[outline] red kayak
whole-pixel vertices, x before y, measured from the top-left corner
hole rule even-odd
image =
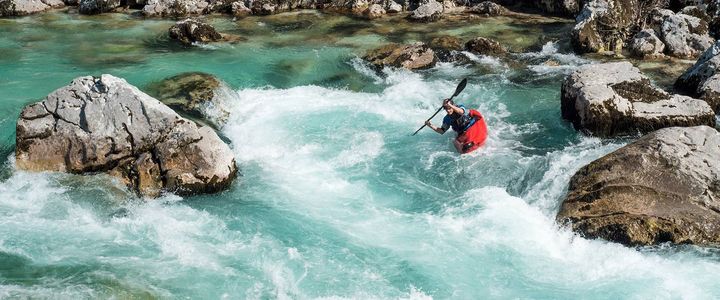
[[[470,116],[474,118],[475,120],[474,124],[463,133],[456,138],[456,142],[462,144],[462,147],[460,153],[465,154],[469,153],[477,149],[483,145],[487,137],[487,126],[481,114],[477,110],[471,109],[469,111]]]

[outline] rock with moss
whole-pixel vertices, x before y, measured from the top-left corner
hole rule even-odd
[[[638,0],[592,0],[584,6],[577,18],[576,24],[571,33],[571,42],[576,51],[582,53],[591,53],[609,50],[615,50],[622,47],[630,35],[633,27],[640,16],[640,6]]]
[[[709,105],[702,100],[675,94],[670,94],[653,86],[648,78],[629,62],[616,62],[581,66],[564,80],[561,91],[561,109],[563,118],[572,122],[575,128],[596,136],[607,137],[636,134],[640,132],[646,133],[664,127],[680,126],[715,125],[715,114]]]
[[[165,79],[159,82],[151,84],[147,87],[148,94],[159,100],[181,114],[192,119],[200,119],[218,128],[222,127],[226,122],[229,115],[228,107],[233,100],[238,96],[227,84],[214,76],[210,74],[198,72],[190,72],[176,75]]]
[[[362,58],[368,62],[377,69],[381,69],[385,67],[394,67],[412,69],[424,69],[429,68],[435,65],[436,59],[433,50],[424,43],[415,43],[410,45],[396,44],[389,44],[370,51]]]
[[[720,242],[720,132],[707,126],[675,127],[661,129],[648,134],[636,141],[584,166],[571,178],[568,193],[557,216],[558,223],[567,225],[587,238],[600,238],[630,246],[654,245],[667,242],[675,244],[692,244],[706,246],[717,246]]]
[[[677,80],[674,85],[675,89],[686,93],[694,97],[698,97],[706,101],[716,112],[720,112],[720,42],[716,42],[713,46],[707,49],[700,57],[694,65],[684,72]]]
[[[233,180],[237,172],[233,153],[209,126],[201,126],[176,114],[173,110],[139,90],[122,79],[109,75],[78,77],[67,86],[50,93],[45,100],[26,106],[22,111],[16,127],[16,165],[18,169],[33,171],[57,171],[81,174],[103,172],[116,176],[141,195],[155,197],[164,191],[173,192],[183,195],[196,193],[215,192],[225,189]]]
[[[478,37],[469,41],[465,45],[465,50],[478,55],[498,56],[503,55],[507,53],[507,49],[498,42],[494,40],[482,37]]]
[[[46,11],[55,8],[61,8],[65,6],[65,3],[61,0],[0,0],[0,17],[13,16],[21,16],[33,14]]]
[[[195,43],[204,43],[222,41],[223,36],[215,30],[215,28],[208,24],[192,19],[187,19],[177,22],[169,30],[169,37],[176,40],[186,45],[191,45]]]

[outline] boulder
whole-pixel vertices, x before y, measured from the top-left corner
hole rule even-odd
[[[710,106],[702,100],[680,95],[669,94],[653,86],[648,78],[629,62],[583,65],[564,79],[561,91],[561,109],[563,118],[572,121],[575,128],[600,137],[607,137],[648,132],[664,127],[705,125],[714,126],[715,122],[714,113]]]
[[[191,45],[194,43],[199,43],[216,42],[222,40],[222,35],[215,30],[212,26],[196,20],[190,19],[184,19],[186,20],[179,21],[169,29],[169,34],[170,38],[175,39],[186,45]]]
[[[500,5],[496,3],[489,1],[484,1],[470,8],[470,12],[487,16],[498,16],[503,15],[507,13],[507,9]]]
[[[720,44],[720,40],[705,51],[700,57],[694,65],[687,70],[677,80],[674,85],[675,89],[688,94],[694,97],[698,97],[706,101],[716,112],[720,111],[720,71]]]
[[[706,49],[712,45],[713,39],[709,36],[708,23],[696,17],[680,13],[676,14],[669,10],[662,10],[658,9],[653,11],[652,24],[660,35],[660,37],[666,46],[666,52],[668,55],[680,58],[689,58],[696,57]]]
[[[387,66],[396,67],[401,67],[409,69],[422,69],[429,68],[435,65],[435,56],[433,50],[423,43],[416,43],[411,45],[393,44],[386,45],[368,52],[363,58],[376,68],[380,69]]]
[[[279,12],[278,6],[275,2],[268,0],[256,0],[251,2],[250,8],[252,12],[252,14],[257,15],[271,15]]]
[[[662,57],[665,49],[665,45],[655,33],[654,29],[646,29],[637,33],[634,37],[630,45],[630,49],[633,55],[640,58],[653,58]]]
[[[442,36],[434,38],[430,41],[429,46],[434,52],[436,56],[438,61],[445,62],[451,62],[466,61],[467,57],[461,52],[464,50],[464,45],[460,39],[452,36]]]
[[[228,105],[237,94],[224,82],[210,74],[198,72],[189,72],[167,78],[157,83],[150,84],[147,89],[148,94],[159,100],[171,108],[180,113],[191,118],[202,119],[207,122],[218,128],[222,127],[225,123],[229,115]]]
[[[21,16],[28,15],[45,11],[55,8],[60,8],[65,6],[65,3],[61,0],[0,0],[0,17],[9,16]]]
[[[444,9],[444,5],[434,0],[428,0],[425,4],[421,5],[411,13],[408,17],[409,21],[424,22],[430,22],[439,20],[442,16]]]
[[[174,18],[184,17],[190,15],[202,15],[209,6],[209,2],[204,0],[147,0],[146,4],[143,8],[143,15],[150,17],[176,17]]]
[[[575,17],[583,6],[583,4],[588,0],[534,0],[533,2],[536,7],[549,14],[567,17]]]
[[[386,12],[381,5],[377,4],[372,4],[363,12],[363,16],[369,19],[374,19],[379,18],[386,14]]]
[[[118,177],[134,190],[143,196],[156,197],[162,191],[174,192],[182,195],[189,194],[220,191],[228,186],[236,176],[237,170],[232,152],[210,127],[198,125],[177,115],[173,110],[139,90],[122,79],[109,75],[78,77],[67,86],[53,92],[43,101],[28,105],[22,111],[16,127],[16,165],[18,169],[33,171],[57,171],[74,173],[105,172]]]
[[[496,56],[506,54],[508,50],[498,42],[491,39],[486,38],[482,37],[478,37],[469,41],[465,45],[465,49],[470,52],[475,54],[482,55]]]
[[[401,5],[394,1],[391,0],[387,2],[386,12],[389,13],[393,14],[402,12],[403,8],[402,5]]]
[[[622,48],[625,40],[629,37],[631,29],[640,16],[640,8],[637,0],[592,0],[584,6],[576,20],[576,24],[572,30],[571,35],[571,42],[576,51],[582,53],[591,53],[609,50],[616,50]]]
[[[571,178],[568,193],[557,216],[558,223],[570,225],[576,231],[588,238],[600,238],[630,246],[652,245],[668,242],[676,244],[717,245],[720,241],[720,133],[713,128],[705,126],[664,128],[648,134],[633,143],[619,149],[583,167]]]
[[[99,14],[112,11],[117,8],[121,5],[121,0],[80,0],[78,6],[78,13],[83,14],[90,15]]]
[[[243,17],[251,14],[252,10],[247,7],[242,1],[236,1],[231,3],[231,14],[236,17]]]

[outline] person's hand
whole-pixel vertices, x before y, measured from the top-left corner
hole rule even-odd
[[[448,105],[449,105],[450,101],[450,99],[444,99],[443,102],[442,106],[444,107]]]
[[[431,127],[432,126],[430,120],[427,120],[425,123],[426,126]]]

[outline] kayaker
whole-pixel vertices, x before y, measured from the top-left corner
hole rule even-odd
[[[450,128],[457,132],[457,136],[453,143],[459,153],[468,153],[480,147],[485,141],[487,134],[487,128],[482,116],[478,111],[466,108],[461,104],[456,105],[452,100],[446,99],[443,102],[443,107],[447,114],[443,119],[442,127],[437,127],[431,124],[429,120],[424,124],[436,132],[443,135]]]

